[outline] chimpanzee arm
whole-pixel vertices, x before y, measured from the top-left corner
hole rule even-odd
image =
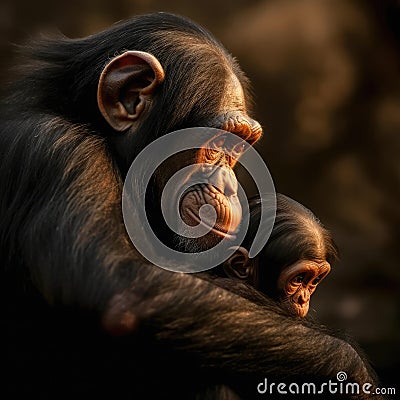
[[[273,303],[260,306],[193,276],[168,272],[147,264],[137,256],[125,232],[122,221],[120,200],[122,184],[103,139],[94,136],[82,127],[71,125],[60,119],[42,116],[39,121],[32,118],[18,124],[20,136],[3,142],[1,167],[13,171],[13,177],[2,177],[2,190],[7,190],[2,207],[3,222],[2,235],[7,236],[11,254],[17,254],[29,269],[38,288],[52,305],[75,306],[96,313],[106,329],[120,333],[141,330],[165,347],[198,360],[199,366],[240,375],[247,385],[255,377],[283,377],[287,380],[308,376],[323,379],[334,379],[338,371],[345,371],[352,382],[374,382],[363,360],[349,344],[300,321],[289,318],[279,311]],[[5,139],[13,133],[6,129]],[[13,204],[19,205],[17,212]]]

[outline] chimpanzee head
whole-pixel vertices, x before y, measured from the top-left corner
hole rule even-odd
[[[108,125],[107,136],[117,156],[118,165],[124,173],[139,150],[155,139],[174,130],[191,127],[211,127],[234,133],[252,145],[262,134],[261,125],[248,116],[248,82],[236,62],[221,45],[203,28],[186,19],[168,14],[160,13],[139,17],[115,28],[115,39],[119,46],[117,55],[108,60],[99,77],[97,96],[98,108]],[[206,218],[200,221],[199,210],[204,204],[211,204],[217,216],[209,234],[196,241],[196,248],[207,247],[235,232],[239,225],[241,217],[241,208],[237,195],[237,182],[232,170],[244,146],[229,146],[223,134],[217,134],[214,138],[204,143],[204,148],[187,150],[169,158],[155,172],[152,186],[149,191],[149,216],[158,231],[164,230],[161,235],[167,243],[169,235],[165,233],[165,226],[160,223],[160,196],[165,183],[177,171],[192,164],[182,182],[190,182],[194,175],[199,176],[199,164],[203,164],[202,175],[203,183],[195,184],[187,189],[178,201],[181,218],[189,227],[208,222]]]
[[[308,313],[311,296],[315,291],[320,282],[329,274],[332,264],[338,260],[338,250],[328,230],[326,230],[312,212],[301,204],[290,198],[281,194],[277,194],[276,215],[272,231],[266,244],[259,254],[254,258],[249,258],[248,251],[255,236],[261,219],[261,200],[258,196],[253,198],[249,201],[250,211],[250,221],[248,230],[242,244],[215,272],[222,276],[227,276],[247,282],[282,305],[290,314],[304,318]],[[260,227],[262,232],[269,235],[268,227]],[[270,207],[269,203],[265,202],[266,207]]]

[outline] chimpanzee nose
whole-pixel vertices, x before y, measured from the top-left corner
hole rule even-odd
[[[309,295],[308,291],[304,290],[299,294],[298,300],[298,304],[301,306],[302,306],[308,303],[310,299],[310,295]]]

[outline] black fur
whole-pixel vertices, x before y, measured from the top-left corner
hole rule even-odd
[[[348,343],[322,332],[319,328],[283,315],[273,302],[258,305],[193,276],[171,273],[146,264],[138,258],[127,237],[122,220],[120,203],[123,177],[131,160],[148,143],[164,133],[179,128],[207,123],[215,117],[214,110],[224,89],[225,64],[234,70],[245,85],[245,78],[234,61],[207,31],[185,19],[162,13],[138,17],[87,38],[72,40],[65,38],[45,40],[25,49],[24,71],[3,102],[0,141],[0,240],[1,286],[6,353],[6,384],[2,388],[11,399],[13,393],[28,394],[30,398],[70,398],[86,394],[87,398],[97,398],[96,394],[132,398],[191,398],[203,391],[208,397],[214,384],[225,384],[245,398],[256,397],[256,383],[265,377],[287,381],[306,379],[316,380],[333,379],[339,370],[346,371],[350,379],[359,382],[374,381],[364,361]],[[139,132],[126,137],[122,151],[112,140],[118,134],[111,131],[98,113],[95,96],[99,75],[107,60],[125,49],[145,50],[153,53],[165,68],[167,78],[160,89],[150,118],[143,123]],[[115,339],[103,332],[100,322],[110,302],[118,294],[140,322],[133,335]]]

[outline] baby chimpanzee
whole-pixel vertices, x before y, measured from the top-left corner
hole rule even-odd
[[[248,252],[258,229],[261,213],[261,200],[259,196],[252,198],[249,202],[250,216],[248,231],[240,247],[237,248],[233,255],[222,264],[208,273],[217,278],[230,278],[251,285],[259,292],[280,303],[282,307],[292,315],[302,317],[308,314],[310,298],[317,286],[330,272],[331,264],[338,259],[338,250],[330,234],[311,211],[296,201],[281,194],[277,194],[276,201],[276,215],[271,234],[265,246],[256,257],[250,259]],[[231,290],[241,295],[246,293],[240,284],[232,286]],[[230,282],[221,285],[230,287]],[[267,212],[270,204],[266,202]]]

